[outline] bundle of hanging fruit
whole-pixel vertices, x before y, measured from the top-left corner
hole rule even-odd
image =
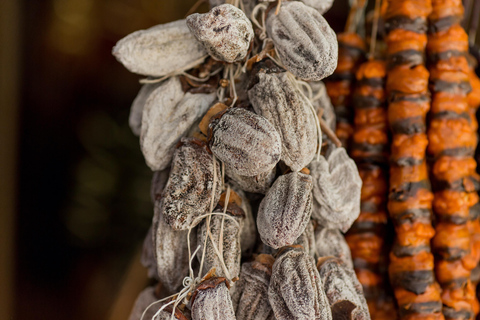
[[[461,0],[375,0],[370,18],[366,14],[366,0],[353,0],[345,31],[336,35],[322,15],[332,6],[333,0],[271,1],[261,0],[209,0],[211,11],[132,33],[119,41],[112,52],[129,71],[142,75],[142,87],[131,108],[129,123],[137,137],[147,165],[153,170],[151,193],[154,209],[152,225],[145,239],[142,262],[157,284],[141,291],[130,316],[130,320],[161,319],[423,319],[474,319],[480,310],[474,291],[479,278],[480,243],[479,198],[480,177],[476,173],[477,120],[474,113],[480,104],[480,82],[474,71],[476,61],[468,54],[469,38],[460,24],[465,12]]]

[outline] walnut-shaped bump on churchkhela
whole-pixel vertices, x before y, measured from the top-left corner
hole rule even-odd
[[[331,308],[334,319],[370,320],[370,316],[366,300],[364,296],[362,287],[357,278],[352,268],[346,266],[341,259],[333,257],[324,257],[318,259],[317,266],[323,286]]]
[[[243,263],[241,269],[240,278],[232,289],[231,296],[237,320],[266,320],[273,319],[273,312],[268,299],[268,289],[272,272],[272,267],[275,260],[271,255],[265,254],[261,254],[256,256],[254,261]]]
[[[252,73],[253,74],[248,92],[249,99],[256,113],[261,115],[267,119],[275,128],[280,135],[282,142],[282,155],[281,160],[294,171],[299,171],[311,162],[317,150],[317,129],[311,103],[294,82],[294,78],[288,75],[288,73],[276,67],[272,67],[273,62],[270,59],[265,62],[260,62],[254,65]]]
[[[299,172],[291,172],[278,178],[269,190],[260,204],[257,215],[257,226],[262,242],[275,249],[292,244],[304,231],[309,222],[312,211],[312,176]]]
[[[312,220],[310,220],[307,224],[307,225],[304,231],[297,239],[294,243],[296,245],[301,245],[306,253],[307,253],[311,256],[314,256],[316,251],[315,229],[314,224]]]
[[[171,161],[175,147],[182,137],[186,135],[194,123],[202,118],[205,113],[214,101],[216,97],[216,93],[192,93],[183,91],[181,82],[178,77],[172,77],[164,82],[164,83],[153,91],[147,99],[143,110],[140,141],[141,148],[147,164],[153,170],[161,170],[166,168]]]
[[[242,108],[230,108],[215,115],[211,118],[208,127],[208,144],[210,149],[216,157],[222,161],[236,174],[244,176],[255,176],[272,170],[280,160],[281,154],[281,140],[279,134],[268,120],[261,116]]]
[[[187,17],[186,21],[190,30],[197,40],[202,43],[207,51],[214,59],[231,63],[244,59],[248,52],[254,33],[251,21],[250,21],[242,10],[230,4],[222,4],[213,8],[207,13],[201,14],[195,13]]]
[[[225,213],[236,221],[221,215],[212,215],[209,222],[206,218],[199,225],[197,231],[197,243],[201,246],[197,254],[198,261],[204,261],[203,270],[209,270],[215,267],[217,276],[228,277],[230,280],[239,276],[241,265],[241,234],[245,221],[245,213],[238,202],[242,201],[234,191],[230,190],[230,198]],[[219,202],[221,208],[214,210],[214,213],[223,213],[226,199],[224,192]],[[222,259],[227,270],[223,269]],[[211,238],[207,232],[209,227]],[[220,254],[221,258],[217,255],[217,249]]]
[[[183,138],[175,151],[171,165],[170,177],[164,190],[160,203],[156,203],[166,222],[175,230],[185,230],[192,226],[195,219],[209,210],[213,196],[214,206],[218,203],[222,190],[222,181],[220,173],[220,165],[207,150],[206,143],[195,138]]]
[[[334,0],[301,0],[304,4],[315,9],[321,14],[323,15],[326,12],[332,7]]]
[[[145,30],[139,30],[125,37],[117,42],[112,52],[119,62],[123,64],[130,72],[148,76],[161,77],[175,72],[179,72],[187,70],[202,62],[208,55],[202,44],[197,41],[187,26],[185,19],[155,26]]]
[[[277,15],[274,10],[271,9],[266,19],[266,27],[267,33],[273,41],[282,63],[286,69],[302,80],[311,80],[318,81],[332,74],[337,66],[338,52],[338,45],[336,35],[327,22],[317,10],[297,1],[283,2]]]
[[[192,320],[220,319],[229,320],[236,320],[235,315],[229,291],[229,285],[226,278],[215,276],[215,269],[212,269],[203,279],[201,283],[197,287],[193,293],[190,300],[190,305]]]
[[[322,282],[314,261],[313,257],[309,256],[299,245],[284,247],[278,253],[272,271],[268,293],[270,304],[277,319],[318,320],[332,320],[332,315],[326,295],[324,291]]]
[[[316,252],[318,255],[318,257],[323,257],[332,256],[338,258],[343,261],[348,268],[353,269],[353,264],[350,249],[346,240],[342,233],[337,229],[329,229],[317,226],[315,233],[315,238]]]
[[[318,222],[322,227],[333,229],[337,228],[344,232],[348,230],[359,215],[360,211],[360,197],[362,182],[355,163],[348,155],[344,148],[338,148],[327,151],[326,158],[322,157],[317,160],[312,161],[309,166],[310,171],[313,181],[313,207],[312,218]]]

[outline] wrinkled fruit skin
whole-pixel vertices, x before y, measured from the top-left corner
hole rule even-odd
[[[191,310],[192,320],[218,319],[235,320],[235,315],[229,291],[224,281],[214,287],[210,287],[198,291],[194,300]]]
[[[246,176],[255,176],[273,169],[281,158],[281,140],[278,133],[270,122],[263,117],[254,113],[241,108],[230,108],[218,119],[212,119],[209,125],[209,146],[214,155],[222,161],[236,174]]]
[[[331,256],[341,259],[348,268],[353,269],[353,264],[350,249],[342,233],[337,229],[329,229],[318,226],[315,232],[315,238],[316,252],[319,257],[324,257]]]
[[[165,169],[169,164],[172,158],[175,147],[182,137],[186,135],[196,121],[202,118],[216,97],[215,93],[205,94],[200,94],[184,93],[180,81],[178,77],[173,77],[168,80],[162,85],[152,92],[146,101],[142,117],[142,121],[140,141],[142,151],[144,155],[147,165],[154,171]]]
[[[332,104],[330,98],[327,93],[325,84],[321,81],[313,81],[308,83],[312,90],[313,99],[312,104],[314,108],[317,115],[321,109],[323,112],[322,117],[333,132],[335,132],[336,128],[336,115]]]
[[[326,12],[332,7],[334,0],[301,0],[304,4],[315,9],[321,14],[323,15]]]
[[[203,58],[208,55],[201,43],[197,41],[188,28],[185,19],[172,22],[155,26],[145,30],[139,30],[129,35],[118,41],[112,52],[119,62],[121,63],[131,72],[143,75],[158,77],[164,76],[175,71],[182,71],[190,69],[197,63],[201,63]]]
[[[337,148],[327,155],[327,159],[321,156],[318,161],[314,160],[309,166],[313,180],[313,195],[314,197],[312,218],[318,222],[322,227],[333,229],[339,229],[343,232],[347,231],[358,217],[360,213],[360,197],[362,182],[355,163],[347,154],[344,148]]]
[[[159,205],[159,209],[162,213],[166,222],[175,230],[185,230],[189,228],[197,217],[206,213],[209,211],[212,197],[212,192],[214,185],[214,161],[212,155],[208,153],[203,142],[193,138],[183,138],[181,146],[175,150],[169,179],[163,193],[163,196]],[[217,177],[215,186],[214,201],[215,206],[218,202],[222,189],[222,184],[220,172],[220,164],[217,162],[215,166],[215,173]],[[196,225],[200,222],[196,220]]]
[[[235,308],[236,320],[267,320],[273,318],[273,312],[268,299],[268,289],[272,270],[257,261],[242,264],[240,276],[240,280],[236,283],[232,293],[232,301]]]
[[[323,286],[313,258],[299,248],[285,250],[276,260],[273,267],[268,293],[270,303],[277,319],[316,320],[332,320],[332,315],[327,298],[323,290]]]
[[[282,62],[286,69],[301,79],[318,81],[332,74],[336,68],[338,57],[338,45],[335,33],[318,11],[298,1],[283,2],[278,15],[275,15],[275,10],[271,10],[267,18],[266,23],[267,33],[274,43]]]
[[[257,217],[257,226],[262,242],[275,249],[288,245],[293,244],[298,237],[303,233],[310,219],[312,208],[312,177],[303,173],[293,172],[279,177],[267,193],[260,204]]]
[[[231,63],[244,59],[250,47],[250,43],[253,39],[254,33],[252,25],[250,21],[242,10],[230,4],[223,4],[214,7],[208,13],[202,14],[195,13],[187,17],[187,24],[190,30],[199,42],[200,41],[208,52],[214,59]]]
[[[155,84],[144,84],[138,93],[132,104],[130,111],[129,120],[129,125],[132,131],[136,136],[140,136],[142,123],[143,110],[147,100],[151,93],[160,86],[163,84],[161,83],[157,83]]]
[[[256,193],[265,194],[275,180],[276,174],[276,167],[271,170],[254,176],[242,176],[234,173],[230,167],[225,167],[226,171],[225,173],[227,177],[231,183],[244,191],[252,193]]]
[[[282,140],[282,161],[294,171],[299,171],[311,162],[317,150],[317,129],[311,103],[299,89],[295,85],[286,72],[274,73],[267,72],[262,68],[256,75],[258,81],[248,92],[250,101],[256,113],[261,115],[274,125]]]
[[[210,222],[210,232],[217,248],[223,255],[222,257],[231,279],[239,276],[240,270],[241,251],[240,234],[245,217],[236,217],[237,224],[231,220],[222,216],[218,216],[212,215]],[[207,236],[207,222],[205,218],[198,227],[197,242],[201,247],[197,254],[198,261],[201,261],[203,253],[203,248],[206,237],[207,239],[204,258],[204,263],[203,270],[209,270],[214,267],[216,268],[216,275],[223,277],[227,277],[223,269],[219,258],[213,247],[210,237]],[[223,210],[218,210],[217,212],[223,212]],[[222,224],[223,226],[223,235],[222,232]]]
[[[294,244],[299,245],[301,245],[306,253],[313,257],[315,254],[315,232],[313,224],[311,221],[309,221],[304,231],[297,239],[294,243]]]
[[[335,304],[344,301],[348,301],[356,307],[351,312],[351,317],[346,316],[345,319],[360,320],[370,320],[370,316],[366,300],[364,296],[362,287],[357,278],[353,270],[353,269],[346,267],[344,263],[338,258],[330,257],[329,258],[319,259],[318,268],[325,292],[333,311]]]

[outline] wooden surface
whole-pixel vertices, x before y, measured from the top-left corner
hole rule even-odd
[[[0,128],[0,319],[13,319],[14,277],[14,238],[16,203],[16,172],[18,116],[19,46],[20,41],[19,24],[19,0],[0,0]]]

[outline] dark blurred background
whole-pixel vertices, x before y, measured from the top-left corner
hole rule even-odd
[[[76,319],[127,319],[134,298],[147,282],[145,270],[139,265],[138,254],[141,243],[151,222],[152,208],[149,197],[151,172],[145,164],[139,148],[138,139],[130,131],[128,124],[129,107],[140,87],[140,76],[129,73],[111,56],[111,48],[119,39],[136,30],[182,18],[197,0],[0,0],[0,319],[37,320]],[[346,1],[337,0],[327,17],[337,31],[342,29],[348,9]]]

